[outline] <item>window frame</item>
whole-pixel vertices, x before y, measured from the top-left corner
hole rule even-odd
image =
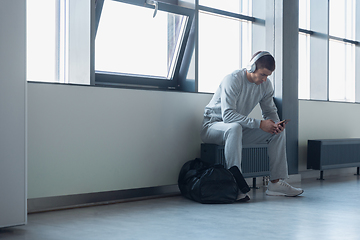
[[[129,74],[113,73],[104,73],[99,71],[95,71],[95,41],[103,6],[105,0],[94,0],[87,2],[86,9],[75,0],[74,2],[76,11],[70,11],[71,18],[78,19],[79,12],[86,12],[86,22],[84,21],[80,24],[74,20],[74,26],[69,27],[74,33],[78,33],[82,29],[88,29],[88,32],[82,34],[83,38],[73,37],[75,44],[71,43],[72,51],[66,52],[68,58],[71,55],[71,69],[65,69],[66,73],[72,73],[71,81],[64,81],[60,82],[56,81],[39,81],[33,80],[33,82],[39,82],[56,83],[74,85],[86,85],[104,87],[113,87],[157,90],[173,90],[185,92],[199,92],[198,84],[199,78],[199,54],[198,50],[199,46],[198,38],[199,22],[199,13],[202,12],[206,13],[253,23],[251,27],[252,28],[251,43],[251,53],[255,49],[264,49],[266,43],[262,41],[254,41],[254,39],[265,39],[265,12],[263,7],[265,0],[258,1],[256,11],[252,7],[252,13],[244,14],[226,11],[201,5],[198,0],[193,1],[185,0],[161,0],[158,4],[158,9],[178,14],[186,15],[188,18],[185,32],[181,33],[182,42],[180,46],[176,46],[179,50],[176,54],[178,57],[173,75],[172,80],[162,77],[140,76],[133,76]],[[119,2],[148,8],[154,10],[154,6],[146,3],[152,1],[146,0],[112,0],[115,2]],[[79,60],[76,49],[88,50],[88,52],[82,51],[80,57],[86,60],[84,65],[89,73],[89,76],[83,74],[85,69],[79,70],[77,64]],[[59,2],[64,1],[72,3],[72,0],[55,0]],[[57,13],[58,21],[61,16]],[[72,22],[68,20],[65,24]],[[58,47],[55,51],[59,51]]]
[[[330,68],[329,64],[330,58],[330,41],[336,41],[341,42],[344,44],[350,44],[355,46],[355,62],[358,58],[359,53],[358,49],[360,45],[360,41],[354,39],[344,38],[330,35],[330,26],[329,28],[330,20],[330,5],[329,1],[310,2],[313,7],[308,14],[313,18],[309,21],[315,26],[310,26],[309,29],[304,29],[299,27],[299,34],[307,34],[310,38],[310,85],[310,98],[298,98],[300,99],[317,101],[315,100],[334,102],[343,102],[360,103],[360,91],[356,90],[355,93],[355,101],[348,101],[346,97],[342,100],[334,100],[330,98]],[[322,65],[320,70],[317,64],[319,59],[326,61],[326,71],[325,73],[324,68]],[[359,84],[359,73],[357,73],[355,68],[355,90]],[[326,46],[326,51],[317,49],[319,46],[319,41],[323,41]],[[360,8],[357,5],[356,9],[355,18],[359,20],[360,11],[359,13]],[[315,81],[317,79],[322,75],[327,80],[319,82]],[[327,10],[322,12],[323,13],[315,12],[320,10],[326,6]],[[355,36],[359,36],[358,34],[359,28],[355,28]],[[326,24],[324,28],[319,27],[325,20]],[[324,89],[323,92],[317,92],[320,88]]]
[[[188,21],[183,34],[182,42],[179,48],[179,51],[175,66],[173,75],[171,79],[166,79],[158,77],[136,75],[117,73],[107,73],[94,70],[95,74],[95,85],[119,86],[123,86],[141,88],[170,89],[179,89],[181,85],[180,71],[183,64],[190,65],[183,62],[186,61],[191,61],[187,58],[183,56],[190,50],[186,47],[189,40],[190,31],[194,18],[195,13],[193,9],[191,9],[163,2],[158,2],[158,10],[159,10],[171,13],[183,15],[188,17]],[[101,13],[104,0],[97,0],[95,4],[95,38],[101,15]],[[155,9],[153,5],[147,4],[145,0],[112,0],[115,1],[151,9]]]

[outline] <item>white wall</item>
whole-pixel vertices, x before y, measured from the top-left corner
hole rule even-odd
[[[360,104],[333,102],[311,101],[300,100],[299,103],[299,171],[303,171],[306,170],[307,153],[307,141],[310,139],[325,139],[348,138],[360,138],[360,126],[357,121],[360,119]]]
[[[26,50],[25,46],[26,42],[25,27],[25,0],[8,0],[1,1],[0,14],[0,114],[0,227],[12,226],[26,223],[27,216],[26,211],[26,112],[25,96],[26,92],[25,62]]]
[[[29,161],[28,198],[33,198],[148,187],[176,184],[179,170],[184,162],[199,156],[200,141],[199,134],[203,109],[213,95],[205,94],[138,90],[48,84],[28,83],[28,157]],[[355,121],[360,118],[360,104],[308,101],[299,101],[299,171],[306,171],[307,140],[325,138],[351,138],[360,137],[360,128]],[[258,106],[252,117],[260,117]]]
[[[199,135],[203,109],[212,96],[208,94],[202,94],[109,88],[48,84],[28,83],[28,155],[29,161],[28,198],[34,198],[127,189],[158,186],[176,184],[178,173],[183,163],[194,158],[199,157],[201,141]]]

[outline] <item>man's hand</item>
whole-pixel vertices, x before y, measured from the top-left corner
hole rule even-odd
[[[277,124],[273,121],[270,119],[266,120],[262,120],[260,125],[260,129],[261,129],[266,132],[273,134],[278,134],[282,132],[284,130],[285,126],[285,125],[283,126],[279,124]]]

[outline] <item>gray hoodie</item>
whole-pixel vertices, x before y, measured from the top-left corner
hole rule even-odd
[[[274,91],[270,80],[269,79],[259,85],[249,82],[246,76],[246,68],[237,70],[227,76],[223,79],[208,105],[205,108],[204,117],[209,119],[211,122],[218,121],[222,121],[225,123],[237,122],[247,128],[259,128],[261,120],[247,117],[259,102],[262,113],[263,119],[271,119],[275,122],[279,121],[277,110],[273,100]]]

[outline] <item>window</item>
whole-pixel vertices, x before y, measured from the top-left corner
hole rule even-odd
[[[330,40],[329,47],[329,101],[338,101],[355,102],[355,51],[354,45],[335,40]]]
[[[310,99],[310,36],[309,32],[310,26],[310,0],[303,0],[299,2],[299,30],[300,28],[299,35],[299,64],[298,68],[299,78],[298,76],[299,82],[299,99]]]
[[[96,35],[95,44],[95,60],[96,84],[104,84],[139,85],[163,88],[176,88],[178,84],[177,80],[184,51],[192,20],[193,11],[174,5],[162,3],[158,3],[156,14],[154,8],[151,4],[144,5],[144,1],[132,1],[133,4],[117,1],[105,0],[102,5],[102,9]]]
[[[299,99],[305,99],[335,101],[350,102],[359,102],[360,98],[360,92],[357,88],[359,82],[359,73],[356,72],[356,55],[359,42],[357,40],[356,20],[357,16],[355,0],[344,0],[312,1],[299,1]]]
[[[59,43],[58,40],[57,28],[58,22],[56,16],[58,12],[57,0],[27,0],[27,81],[59,82],[58,70],[60,65],[57,65],[57,57],[59,53],[56,50]],[[39,9],[44,9],[41,15]]]
[[[215,10],[216,9],[220,11],[225,11],[230,13],[241,14],[245,15],[250,16],[252,12],[251,5],[252,5],[252,1],[244,0],[229,0],[225,1],[211,0],[199,0],[199,5],[204,7],[202,7],[203,10],[204,8],[205,7],[209,7],[211,9]]]
[[[214,92],[224,76],[239,68],[245,67],[254,52],[265,49],[265,0],[230,0],[226,1],[204,0],[195,1],[196,7],[188,1],[161,0],[161,1],[145,0],[27,0],[27,81],[96,85],[185,90],[185,91]],[[257,6],[253,12],[253,3]]]
[[[85,0],[27,0],[27,80],[30,81],[83,84],[90,84],[90,54],[91,50],[90,37],[91,1]]]
[[[305,33],[300,32],[299,35],[299,63],[298,70],[299,78],[298,76],[299,82],[299,98],[302,99],[310,99],[310,35]]]
[[[190,80],[195,87],[189,91],[214,92],[224,76],[241,67],[245,67],[253,52],[252,41],[252,23],[255,19],[252,15],[252,0],[210,1],[199,1],[198,10],[198,22],[193,27],[193,31],[198,33],[197,42],[194,36],[189,40],[189,33],[195,11],[175,5],[159,2],[157,15],[153,18],[154,8],[149,0],[145,5],[143,0],[130,1],[120,0],[116,1],[106,0],[98,0],[97,6],[102,8],[95,41],[95,57],[96,85],[106,84],[178,89],[185,82],[190,82],[181,76],[180,70],[187,67],[196,72],[189,78],[196,78]],[[193,53],[196,45],[198,54]]]
[[[355,44],[350,41],[355,39],[355,0],[329,0],[329,35],[330,40],[329,45],[329,100],[334,101],[338,101],[355,102]]]
[[[239,68],[246,66],[252,55],[252,23],[255,19],[251,17],[252,10],[251,1],[207,1],[201,0],[198,4],[205,4],[199,6],[199,64],[198,87],[199,92],[215,92],[221,80],[228,74]],[[230,10],[234,12],[226,12]],[[238,13],[247,14],[242,15]]]

